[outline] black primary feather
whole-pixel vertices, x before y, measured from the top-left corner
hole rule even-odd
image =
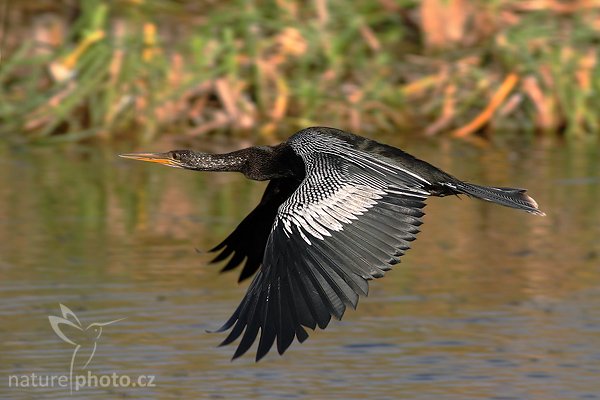
[[[236,268],[245,260],[238,282],[242,281],[252,276],[259,268],[262,262],[265,248],[278,208],[296,189],[301,181],[300,179],[273,179],[269,183],[259,204],[237,227],[224,241],[208,251],[220,253],[210,262],[217,263],[231,257],[221,271],[225,272]]]

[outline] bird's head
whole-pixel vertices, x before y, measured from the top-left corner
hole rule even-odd
[[[101,336],[103,327],[123,320],[126,318],[121,318],[119,319],[102,323],[93,323],[88,326],[85,330],[86,334],[91,338],[93,339],[97,339]]]
[[[120,157],[138,160],[158,163],[172,167],[181,168],[199,171],[237,171],[242,172],[246,166],[248,161],[248,156],[255,148],[250,148],[226,154],[212,154],[187,150],[174,150],[163,153],[135,153],[121,154]]]
[[[120,156],[126,158],[163,164],[168,166],[198,171],[242,172],[248,179],[265,180],[294,175],[289,162],[294,157],[298,157],[289,148],[286,153],[285,148],[266,146],[254,146],[224,154],[214,154],[185,150],[174,150],[163,153],[135,153],[121,154]]]
[[[167,166],[179,168],[194,169],[198,162],[198,155],[200,154],[190,150],[173,150],[162,153],[159,152],[155,153],[135,153],[119,154],[120,157],[143,161],[159,163]]]

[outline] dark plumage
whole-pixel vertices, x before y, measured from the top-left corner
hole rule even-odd
[[[418,234],[426,197],[463,194],[543,216],[534,200],[522,189],[486,187],[463,182],[431,165],[395,148],[333,128],[315,127],[299,131],[281,145],[253,147],[226,154],[206,154],[183,149],[166,153],[135,153],[121,156],[182,168],[203,171],[237,171],[254,180],[270,180],[260,203],[224,241],[211,250],[218,253],[213,262],[228,260],[222,271],[231,270],[243,264],[239,281],[256,274],[245,296],[231,317],[218,331],[230,331],[222,346],[241,338],[233,358],[243,355],[259,336],[256,360],[262,358],[275,343],[280,355],[288,348],[296,337],[301,343],[309,337],[305,329],[325,328],[332,317],[341,319],[347,307],[356,308],[359,296],[368,294],[368,280],[381,277],[398,261]]]

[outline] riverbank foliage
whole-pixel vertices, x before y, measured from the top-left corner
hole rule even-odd
[[[35,142],[53,142],[130,137],[147,143],[164,134],[180,134],[195,138],[215,132],[260,136],[266,141],[275,141],[278,133],[316,124],[334,126],[360,132],[414,130],[426,135],[469,137],[503,131],[527,131],[542,135],[559,133],[571,137],[598,136],[600,129],[600,72],[598,48],[600,40],[600,0],[576,0],[565,2],[554,0],[389,0],[367,1],[324,0],[220,1],[103,0],[57,2],[31,1],[3,3],[2,16],[2,51],[0,65],[0,135]]]

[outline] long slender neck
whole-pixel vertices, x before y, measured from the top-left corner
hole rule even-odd
[[[248,155],[245,150],[241,150],[224,154],[213,154],[197,152],[193,152],[190,156],[189,164],[188,162],[185,168],[200,171],[221,171],[242,172],[248,161]]]
[[[240,172],[244,174],[247,178],[255,180],[265,180],[296,175],[298,168],[294,165],[299,157],[293,154],[291,158],[289,153],[292,149],[280,147],[258,146],[244,149],[224,154],[193,153],[188,167],[185,168],[201,171],[223,171]]]

